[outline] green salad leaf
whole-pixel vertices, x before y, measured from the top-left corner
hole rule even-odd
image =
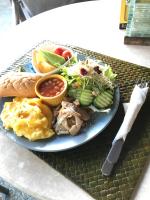
[[[104,76],[108,78],[112,81],[114,81],[117,75],[118,74],[114,74],[111,67],[108,65],[107,64],[104,68],[103,72]]]

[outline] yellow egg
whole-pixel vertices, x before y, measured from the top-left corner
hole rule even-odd
[[[14,132],[15,132],[17,136],[23,136],[32,141],[38,140],[41,139],[48,138],[52,137],[55,133],[54,132],[51,128],[52,124],[52,113],[50,109],[47,105],[43,104],[41,100],[37,98],[25,98],[17,97],[13,99],[13,102],[6,102],[3,109],[1,114],[1,118],[3,122],[3,126],[7,129],[8,129],[12,128]]]

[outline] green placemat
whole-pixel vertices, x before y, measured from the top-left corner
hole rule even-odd
[[[103,176],[101,172],[101,168],[111,146],[112,141],[120,126],[124,116],[124,110],[123,112],[122,102],[128,102],[135,83],[140,79],[146,80],[150,80],[150,69],[126,62],[94,52],[77,47],[67,45],[77,52],[99,59],[112,66],[114,72],[118,74],[117,78],[120,89],[121,97],[121,102],[118,110],[114,118],[108,127],[98,136],[94,139],[78,148],[72,150],[56,153],[47,153],[33,152],[53,167],[78,185],[98,200],[127,200],[130,198],[139,178],[150,153],[150,122],[149,117],[150,97],[149,93],[147,99],[140,112],[140,114],[137,118],[131,131],[127,138],[120,158],[111,176],[107,177]],[[25,55],[14,63],[8,70],[13,67],[15,70],[20,65],[30,62],[31,58],[31,51]],[[42,43],[51,43],[46,41]]]

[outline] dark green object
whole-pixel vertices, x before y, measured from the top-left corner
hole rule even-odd
[[[107,177],[103,176],[100,169],[110,149],[113,140],[122,122],[124,115],[123,107],[121,103],[118,111],[111,123],[101,134],[94,139],[78,148],[67,151],[56,153],[47,153],[33,152],[39,157],[68,178],[85,190],[97,200],[129,200],[141,175],[147,160],[148,160],[150,153],[150,120],[149,116],[150,94],[148,92],[148,97],[139,114],[131,131],[126,140],[121,156],[118,161],[111,176]],[[96,59],[101,60],[111,66],[113,70],[117,75],[117,79],[121,94],[121,102],[128,102],[134,86],[139,79],[150,81],[150,69],[133,64],[123,61],[78,47],[68,46],[75,51]],[[18,65],[28,63],[31,56],[32,49],[31,51],[20,59],[9,68],[7,71],[17,69]],[[39,45],[52,44],[48,41],[44,41]]]

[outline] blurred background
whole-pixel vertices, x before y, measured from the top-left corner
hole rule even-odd
[[[13,26],[17,24],[38,14],[47,10],[49,10],[58,7],[70,4],[71,3],[75,3],[87,1],[93,1],[91,0],[60,0],[58,1],[52,0],[12,0],[0,0],[0,33],[3,32],[3,33],[7,31]]]
[[[3,33],[7,31],[12,27],[13,23],[12,10],[10,0],[0,0],[0,33]]]

